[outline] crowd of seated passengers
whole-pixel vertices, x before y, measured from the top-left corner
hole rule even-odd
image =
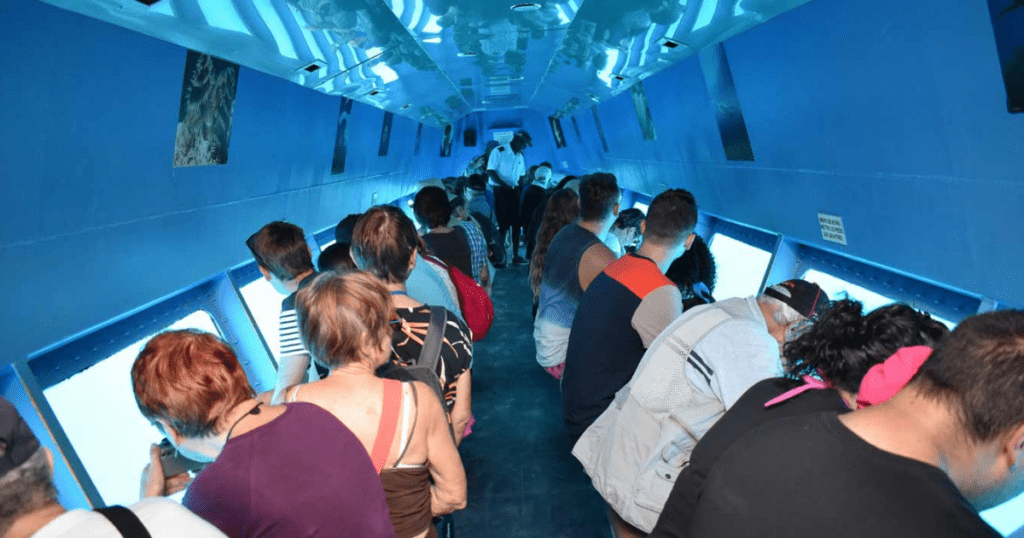
[[[611,262],[596,276],[582,269],[584,252],[596,253],[615,229],[628,243],[637,216],[644,220],[640,230],[663,226],[655,198],[647,214],[617,219],[608,230],[609,203],[597,204],[593,181],[606,174],[582,177],[578,216],[568,194],[545,210],[529,272],[536,303],[546,292],[551,306],[535,321],[538,361],[557,377],[562,373],[563,409],[569,437],[580,437],[573,451],[610,507],[609,516],[616,536],[706,536],[738,535],[739,520],[750,536],[763,534],[756,521],[765,514],[751,514],[731,496],[738,490],[773,508],[768,512],[808,521],[800,504],[771,493],[773,485],[786,479],[764,465],[756,469],[772,477],[770,488],[751,488],[739,470],[722,470],[713,501],[701,501],[704,481],[718,457],[748,431],[760,426],[762,434],[779,418],[830,412],[834,414],[885,402],[907,384],[947,331],[944,326],[906,305],[892,305],[864,315],[858,302],[840,301],[831,306],[825,293],[814,284],[795,279],[770,287],[761,296],[715,301],[712,295],[716,278],[714,260],[705,242],[698,236],[663,274],[679,289],[683,304],[679,312],[663,310],[674,321],[654,335],[635,317],[647,293],[668,288],[655,271],[645,277],[628,257]],[[1024,408],[997,439],[974,436],[968,438],[1003,456],[979,494],[967,477],[950,474],[930,477],[905,490],[921,492],[950,480],[974,503],[975,509],[957,510],[958,494],[929,499],[950,514],[928,528],[949,526],[966,535],[996,536],[977,516],[977,510],[1020,491],[1024,483],[1024,432]],[[1003,342],[1017,338],[1016,360],[1024,359],[1024,326],[1011,330],[1022,314],[1003,313],[986,323],[1003,326]],[[908,396],[876,415],[887,420],[926,415],[928,407]],[[920,382],[927,393],[953,404],[970,404],[950,385]],[[852,431],[877,436],[876,449],[898,444],[877,427],[851,419]],[[931,424],[958,425],[962,430],[980,427],[959,423],[957,407],[943,409]],[[908,535],[907,518],[897,518],[876,527],[886,535]],[[837,536],[833,526],[815,535],[808,528],[790,533],[781,515],[777,535]],[[756,456],[773,462],[786,457],[766,443],[756,443]],[[950,446],[941,453],[978,458],[985,450]],[[964,383],[964,391],[973,381],[943,370],[932,376]],[[642,343],[641,356],[618,349],[634,340]],[[912,440],[898,454],[906,455],[929,441]],[[934,465],[944,463],[933,454],[912,458]],[[777,398],[785,391],[802,392],[821,389],[798,397]],[[959,461],[961,472],[981,471]],[[639,252],[633,256],[649,259],[662,270],[660,262]],[[564,345],[565,361],[557,365],[557,354]],[[941,354],[947,366],[954,363],[952,354]],[[964,338],[984,338],[963,328]],[[750,460],[736,456],[730,460],[738,466]],[[835,434],[835,420],[822,427]],[[550,260],[549,249],[566,255]],[[641,232],[640,250],[649,238]],[[924,437],[936,432],[921,427]],[[956,436],[930,436],[948,441]],[[859,534],[870,532],[861,524]]]
[[[621,197],[613,175],[595,174],[578,181],[579,197],[570,189],[555,190],[545,208],[530,269],[531,285],[541,300],[549,290],[547,319],[570,312],[563,389],[567,428],[578,440],[573,451],[606,501],[615,536],[861,536],[999,536],[976,514],[1021,492],[1024,479],[1024,312],[1004,311],[967,318],[950,336],[944,326],[906,305],[890,305],[866,314],[855,300],[831,303],[818,285],[798,279],[776,284],[757,296],[713,301],[714,261],[702,240],[693,234],[697,203],[686,190],[666,191],[651,201],[637,252],[618,258],[605,245]],[[331,371],[326,379],[308,384],[277,382],[286,407],[257,400],[232,350],[216,337],[194,331],[168,332],[150,340],[131,373],[140,409],[186,454],[213,461],[190,485],[183,504],[229,535],[333,535],[356,528],[359,536],[429,536],[435,532],[430,518],[465,506],[465,474],[455,446],[469,429],[472,346],[462,319],[449,311],[439,369],[440,399],[426,385],[403,376],[403,366],[416,364],[433,313],[406,282],[422,261],[427,248],[410,219],[396,207],[380,206],[339,225],[337,239],[351,254],[321,267],[353,264],[362,270],[314,274],[301,228],[273,222],[247,241],[266,279],[284,294],[281,329],[295,332],[301,352]],[[0,461],[0,500],[34,498],[29,510],[0,512],[0,536],[59,536],[69,522],[96,524],[95,513],[60,509],[51,483],[52,466],[18,417],[0,402],[0,431],[8,461]],[[221,536],[215,529],[166,503],[144,501],[129,508],[142,520],[198,536]],[[144,496],[163,495],[186,487],[187,477],[164,478],[155,448],[142,483]],[[186,372],[208,372],[201,384]],[[433,291],[452,295],[449,281]],[[36,494],[23,495],[28,476]]]

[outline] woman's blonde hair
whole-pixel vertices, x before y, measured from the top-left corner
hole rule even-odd
[[[298,291],[295,302],[301,340],[313,359],[329,369],[360,360],[364,346],[380,346],[391,336],[390,322],[394,317],[394,305],[388,290],[380,280],[367,272],[354,270],[345,272],[329,272],[318,275],[311,284]]]

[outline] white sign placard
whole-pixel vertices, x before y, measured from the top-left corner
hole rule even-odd
[[[841,217],[838,216],[819,213],[818,218],[822,236],[824,240],[837,243],[843,245],[847,245],[843,223]]]

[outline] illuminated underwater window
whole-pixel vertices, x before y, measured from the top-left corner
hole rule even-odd
[[[746,297],[757,294],[771,259],[771,253],[719,233],[714,233],[711,238],[709,248],[715,260],[717,276],[715,288],[713,295],[717,301],[735,297]]]
[[[894,299],[863,287],[851,283],[815,269],[808,269],[800,278],[818,284],[828,295],[831,300],[850,299],[860,301],[863,305],[863,311],[867,313],[880,307],[896,302]],[[952,321],[930,313],[932,318],[952,329],[957,324]],[[919,305],[912,304],[910,305],[923,311],[928,311],[927,307],[921,309]]]
[[[847,299],[859,301],[863,304],[863,309],[865,313],[875,309],[895,302],[893,299],[823,272],[813,269],[809,269],[800,278],[818,284],[831,300],[838,300]]]
[[[320,246],[320,251],[322,252],[332,245],[336,243],[336,240],[331,240],[321,245]]]
[[[241,287],[240,291],[244,301],[256,323],[257,327],[276,362],[280,357],[280,345],[279,322],[282,302],[284,298],[261,274],[257,279]]]
[[[641,202],[636,202],[633,204],[633,208],[639,209],[644,212],[645,216],[647,213],[649,208],[649,204],[639,203]]]
[[[1017,530],[1024,528],[1024,494],[1022,494],[1002,504],[988,510],[981,512],[981,517],[1005,537]]]
[[[44,394],[85,469],[106,504],[130,505],[139,500],[141,470],[149,461],[150,443],[159,443],[165,436],[139,412],[134,395],[130,373],[132,365],[145,344],[157,333],[153,333],[131,344],[91,367],[45,390]],[[196,329],[222,336],[210,315],[204,311],[196,311],[168,326],[164,330]],[[185,492],[170,497],[180,502]]]

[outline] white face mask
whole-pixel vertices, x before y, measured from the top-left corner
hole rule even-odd
[[[535,174],[535,183],[543,187],[546,187],[552,176],[552,171],[546,168],[539,169]]]

